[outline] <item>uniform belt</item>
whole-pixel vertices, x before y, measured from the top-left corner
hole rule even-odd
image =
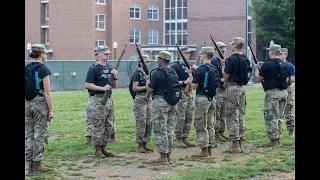
[[[102,98],[104,94],[94,94],[95,97]]]
[[[269,91],[283,91],[287,89],[272,88],[274,89],[270,89],[266,90],[266,92]]]
[[[236,82],[228,82],[227,84],[230,86],[241,86],[243,85]]]
[[[158,95],[153,95],[152,97],[153,101],[154,99],[158,99],[163,98],[162,96]]]
[[[136,92],[136,96],[139,95],[143,95],[143,96],[147,94],[146,90],[145,92]]]

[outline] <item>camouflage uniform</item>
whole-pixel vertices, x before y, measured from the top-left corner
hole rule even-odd
[[[137,92],[134,101],[133,111],[135,116],[136,122],[136,142],[138,143],[142,143],[149,142],[152,131],[151,112],[152,101],[150,97],[147,103],[145,95],[147,93],[141,93]]]
[[[48,116],[49,110],[49,108],[46,102],[45,98],[38,95],[33,99],[29,101],[25,99],[25,127],[27,132],[26,149],[26,160],[29,161],[43,161],[44,157],[44,152],[47,139],[50,122],[50,120]]]
[[[92,118],[93,120],[92,114],[90,114],[88,110],[88,105],[86,108],[86,137],[91,137],[92,135],[92,131],[93,127]],[[88,96],[88,104],[92,104],[93,96],[89,95]]]
[[[287,102],[284,113],[284,116],[286,120],[286,125],[288,130],[290,131],[294,131],[295,123],[295,117],[292,111],[294,105],[294,101],[293,90],[291,86],[291,84],[286,90],[288,95]]]
[[[226,128],[226,118],[227,120],[226,113],[226,109],[225,105],[226,99],[226,89],[222,87],[218,90],[218,91],[216,95],[215,94],[216,106],[216,115],[215,128],[215,132],[224,132]]]
[[[175,135],[177,139],[188,138],[192,122],[194,109],[193,101],[193,97],[192,90],[189,94],[183,93],[182,94],[182,99],[178,102],[177,107],[178,111],[177,112],[177,118],[175,126]]]

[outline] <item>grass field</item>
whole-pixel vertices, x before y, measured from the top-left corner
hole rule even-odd
[[[259,145],[268,142],[262,113],[264,93],[261,86],[247,86],[246,128],[246,144],[250,145],[252,152],[259,152],[260,156],[251,156],[243,163],[236,163],[232,161],[232,154],[225,154],[225,163],[218,167],[205,167],[194,165],[184,171],[178,176],[170,179],[198,179],[242,179],[261,176],[272,175],[276,175],[282,172],[286,172],[290,173],[295,171],[295,139],[288,139],[288,132],[285,126],[285,121],[283,124],[284,129],[281,148],[260,148]],[[56,169],[63,166],[75,171],[75,174],[69,174],[69,176],[74,176],[74,179],[93,179],[92,177],[88,177],[76,172],[83,167],[76,166],[71,162],[82,159],[88,163],[94,163],[92,168],[104,162],[88,158],[88,154],[92,154],[95,148],[85,145],[85,122],[86,116],[85,111],[88,100],[88,92],[84,91],[76,91],[58,92],[53,94],[53,102],[55,117],[52,119],[50,129],[50,138],[49,143],[46,149],[44,165]],[[117,140],[116,145],[108,146],[108,150],[118,153],[125,152],[132,152],[136,151],[137,147],[135,140],[135,119],[132,111],[133,103],[128,89],[114,89],[113,96],[115,106],[116,128],[116,132]],[[61,171],[55,170],[56,171],[31,176],[26,174],[26,179],[67,179]],[[195,129],[192,124],[190,140],[196,141]],[[152,140],[151,145],[154,146],[154,138],[152,134]],[[132,161],[129,163],[136,163]]]

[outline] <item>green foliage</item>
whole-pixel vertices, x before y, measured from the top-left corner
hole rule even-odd
[[[295,47],[295,0],[251,0],[252,6],[252,14],[253,24],[256,30],[256,34],[262,38],[264,42],[270,42],[270,40],[274,40],[275,43],[294,51]]]

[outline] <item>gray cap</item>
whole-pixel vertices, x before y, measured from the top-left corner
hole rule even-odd
[[[280,53],[284,54],[285,52],[287,54],[288,53],[288,49],[286,48],[281,48],[280,51]]]
[[[108,46],[98,46],[94,49],[94,53],[96,56],[98,52],[102,52],[104,54],[108,54],[112,52],[110,51]]]
[[[190,49],[186,46],[181,46],[183,47],[179,47],[182,53],[186,53],[190,52]]]
[[[142,55],[142,57],[144,60],[145,61],[149,59],[149,56],[147,55]],[[137,58],[140,60],[140,57]]]
[[[31,50],[34,51],[38,51],[46,53],[48,53],[48,51],[45,46],[44,44],[35,44],[31,45]]]
[[[199,53],[202,54],[213,54],[214,50],[214,47],[213,47],[205,46],[207,47],[202,47]]]
[[[216,44],[218,47],[220,51],[226,51],[226,45],[222,42],[216,42]]]
[[[160,51],[158,55],[158,57],[165,60],[170,61],[172,56],[172,55],[173,54],[168,51]]]
[[[230,42],[231,46],[233,44],[244,44],[245,42],[244,38],[240,37],[235,37],[234,39],[233,37],[231,44]]]
[[[276,52],[280,52],[281,48],[281,46],[276,44],[272,44],[269,48],[266,49],[272,51]]]

